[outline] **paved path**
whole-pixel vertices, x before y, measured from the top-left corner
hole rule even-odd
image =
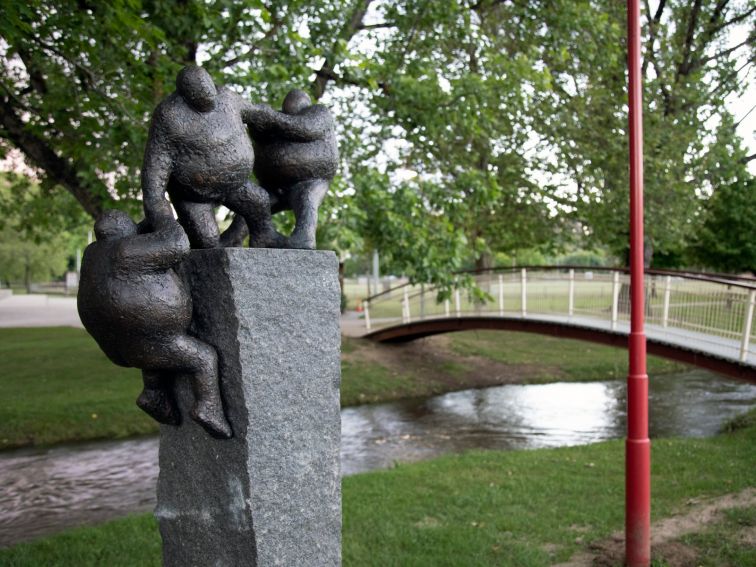
[[[77,313],[75,297],[58,297],[35,294],[29,295],[15,295],[0,299],[0,328],[19,327],[39,327],[56,326],[83,327]]]
[[[83,328],[77,312],[75,297],[58,297],[34,294],[32,295],[22,295],[0,298],[0,328],[65,326]],[[348,311],[342,318],[342,333],[347,336],[360,336],[365,333],[364,321],[359,314],[353,311]]]

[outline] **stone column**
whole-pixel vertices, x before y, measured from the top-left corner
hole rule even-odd
[[[340,380],[340,298],[337,257],[331,252],[299,250],[247,249],[194,250],[181,269],[191,283],[194,309],[193,333],[218,350],[222,397],[235,436],[229,440],[215,440],[189,418],[192,396],[188,380],[178,375],[175,387],[183,419],[181,427],[161,426],[157,516],[163,541],[163,559],[166,566],[216,565],[239,566],[339,566],[341,551],[340,432],[339,384]]]

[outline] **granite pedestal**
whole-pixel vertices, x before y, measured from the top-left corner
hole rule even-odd
[[[340,378],[340,349],[338,263],[334,253],[321,251],[257,249],[194,250],[180,271],[191,283],[194,314],[191,332],[218,350],[222,397],[234,435],[230,440],[214,440],[188,416],[193,399],[188,379],[177,375],[176,392],[183,419],[181,427],[161,426],[157,516],[163,541],[163,559],[166,566],[339,566],[341,549],[340,434],[339,386]]]

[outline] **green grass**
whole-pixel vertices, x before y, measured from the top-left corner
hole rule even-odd
[[[27,444],[46,444],[83,439],[118,438],[156,432],[154,422],[136,407],[134,402],[141,388],[140,371],[116,367],[101,352],[94,341],[82,330],[67,328],[35,328],[31,329],[0,329],[0,442],[0,447],[9,447]]]
[[[579,447],[515,452],[472,452],[343,479],[343,549],[345,566],[473,566],[496,565],[543,566],[566,560],[593,541],[603,540],[623,528],[624,500],[624,443],[617,441]],[[656,439],[652,446],[652,520],[686,511],[687,501],[734,492],[756,485],[756,427],[754,423],[711,439]],[[0,564],[12,566],[41,565],[159,565],[159,538],[154,520],[145,515],[84,529],[0,551]],[[731,539],[706,565],[719,565],[724,553],[733,566],[752,564],[753,551]],[[752,524],[752,509],[728,513],[726,526]],[[706,551],[714,540],[707,534],[691,536],[690,543]]]
[[[751,543],[744,541],[747,531],[751,532],[750,538],[756,530],[756,506],[725,510],[724,518],[704,531],[681,538],[681,542],[694,549],[698,555],[696,565],[702,567],[739,567],[751,565],[756,565],[756,546]]]
[[[360,364],[349,361],[342,361],[341,405],[344,407],[395,399],[425,395],[428,393],[428,389],[410,373],[396,373],[385,367],[378,364]]]
[[[117,438],[157,433],[157,425],[133,403],[142,387],[139,370],[116,367],[101,352],[94,341],[82,329],[62,328],[0,329],[0,449],[30,445],[49,445],[62,442]],[[414,355],[412,351],[399,358],[400,348],[375,344],[365,340],[344,338],[343,347],[341,405],[346,406],[434,394],[491,384],[481,381],[480,375],[487,371],[475,357],[506,364],[508,373],[521,382],[605,379],[625,376],[627,360],[626,350],[530,334],[493,331],[450,334],[451,346],[430,360]],[[650,374],[682,370],[683,365],[650,357],[649,363]]]
[[[555,376],[561,375],[566,379],[578,381],[600,380],[612,378],[620,378],[627,375],[627,350],[568,339],[562,339],[525,333],[503,333],[499,331],[473,331],[462,333],[450,333],[453,352],[462,356],[479,356],[509,364],[537,365],[535,376],[536,381],[553,381]],[[678,371],[685,368],[678,363],[657,357],[648,356],[648,375],[662,374]]]

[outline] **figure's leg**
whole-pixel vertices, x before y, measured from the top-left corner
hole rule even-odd
[[[220,237],[213,205],[209,203],[199,203],[184,200],[169,189],[172,203],[177,213],[178,220],[188,236],[192,249],[215,248],[220,246]]]
[[[315,249],[318,209],[328,190],[329,185],[327,181],[322,179],[317,179],[297,183],[288,190],[288,199],[294,213],[296,224],[293,232],[288,241],[288,248]]]
[[[180,415],[173,394],[173,378],[170,373],[150,370],[142,370],[144,388],[137,400],[137,406],[160,423],[171,425],[180,425]]]
[[[165,343],[165,349],[161,354],[163,359],[175,369],[189,372],[192,376],[192,386],[195,402],[190,412],[191,417],[206,429],[211,436],[218,438],[230,438],[233,433],[225,417],[220,392],[217,356],[215,349],[208,344],[188,335],[180,335]]]
[[[220,236],[220,247],[242,247],[245,239],[249,234],[249,230],[246,222],[240,214],[235,214],[231,224]]]
[[[270,197],[264,189],[248,181],[236,191],[229,192],[223,204],[236,213],[241,215],[246,221],[250,233],[249,246],[257,248],[279,248],[284,246],[286,240],[274,228],[272,223]]]

